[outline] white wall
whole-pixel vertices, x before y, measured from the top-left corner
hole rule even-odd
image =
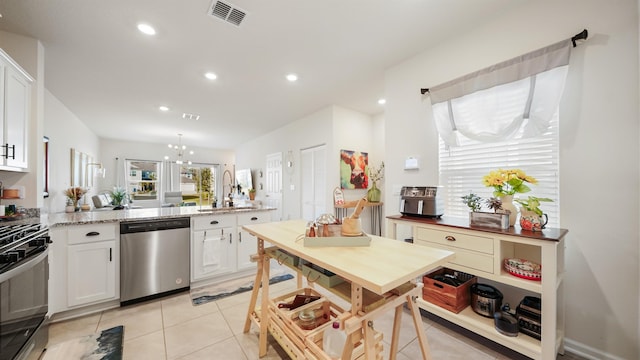
[[[235,149],[238,168],[244,168],[251,167],[255,173],[257,169],[264,169],[266,155],[282,151],[284,159],[289,150],[293,150],[294,158],[294,169],[291,175],[283,168],[283,202],[282,209],[283,219],[293,219],[301,217],[300,193],[300,175],[299,170],[300,150],[324,144],[327,146],[327,212],[333,213],[333,205],[332,191],[339,183],[339,149],[345,149],[365,151],[373,152],[374,148],[374,141],[373,120],[367,115],[337,106],[330,106],[302,118],[283,127],[244,144]],[[365,190],[350,190],[345,195],[346,199],[357,199],[364,194]],[[258,189],[256,200],[263,200],[264,193]],[[380,150],[375,150],[381,155],[377,160],[382,160],[382,154]],[[257,185],[262,180],[257,179]]]
[[[66,203],[66,198],[63,191],[71,186],[71,169],[70,152],[72,148],[89,155],[98,160],[100,156],[100,140],[89,128],[49,91],[45,91],[44,109],[45,109],[44,135],[49,137],[50,179],[49,191],[50,195],[44,202],[43,207],[44,212],[54,213],[63,211]],[[95,188],[89,194],[95,194]]]
[[[561,106],[561,227],[569,229],[567,239],[565,293],[567,347],[595,358],[613,358],[636,359],[640,357],[638,324],[639,312],[639,200],[638,17],[637,2],[629,0],[601,1],[568,0],[559,2],[547,0],[532,2],[469,33],[449,40],[389,69],[386,75],[386,122],[394,125],[386,128],[387,185],[438,184],[437,136],[428,105],[420,99],[419,88],[429,87],[572,36],[587,27],[590,39],[573,50],[567,84]],[[404,158],[411,155],[419,155],[421,168],[416,172],[401,171]],[[397,203],[398,197],[387,190],[384,194],[386,203]],[[386,206],[387,214],[397,213],[396,209]]]

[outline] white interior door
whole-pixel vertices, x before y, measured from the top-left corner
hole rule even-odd
[[[266,184],[265,205],[276,208],[277,209],[271,212],[271,221],[278,221],[282,220],[282,153],[275,153],[266,156]]]
[[[314,220],[320,215],[327,212],[326,207],[326,180],[327,176],[326,167],[326,145],[319,146],[302,150],[301,155],[301,177],[302,213],[303,218],[310,221]]]

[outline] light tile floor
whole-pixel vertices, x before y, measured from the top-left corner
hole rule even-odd
[[[124,359],[185,360],[220,359],[233,360],[258,359],[258,330],[255,324],[247,335],[242,332],[251,292],[243,293],[198,306],[193,306],[188,291],[177,295],[107,311],[71,320],[51,324],[49,345],[101,331],[117,325],[124,325]],[[517,354],[489,342],[462,335],[433,319],[423,317],[422,325],[425,330],[434,359],[491,359],[502,360],[523,358]],[[406,310],[403,315],[397,360],[420,359],[420,351],[410,314]],[[374,322],[375,330],[383,332],[384,358],[388,358],[389,344],[393,319],[393,311]],[[261,359],[290,359],[274,340],[270,338],[267,355]],[[296,284],[294,279],[270,286],[272,297],[295,290]],[[569,354],[557,358],[564,360],[580,359]],[[340,306],[348,305],[341,300],[329,295]]]

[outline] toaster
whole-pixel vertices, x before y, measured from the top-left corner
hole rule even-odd
[[[471,295],[471,304],[473,311],[483,316],[493,318],[495,312],[500,311],[502,303],[503,297],[502,293],[496,288],[490,285],[477,283],[471,285],[470,289]]]
[[[401,190],[400,207],[399,212],[404,215],[410,215],[430,217],[441,217],[444,213],[444,201],[440,195],[440,187],[436,186],[403,186]]]

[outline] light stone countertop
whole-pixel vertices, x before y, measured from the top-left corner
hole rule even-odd
[[[239,207],[231,207],[217,208],[193,206],[185,206],[181,207],[142,208],[138,209],[110,210],[97,210],[68,213],[56,213],[48,214],[47,221],[49,227],[54,227],[72,225],[103,223],[137,220],[150,220],[162,218],[190,217],[197,216],[205,216],[215,214],[234,214],[246,212],[267,211],[275,210],[275,208],[263,206]]]

